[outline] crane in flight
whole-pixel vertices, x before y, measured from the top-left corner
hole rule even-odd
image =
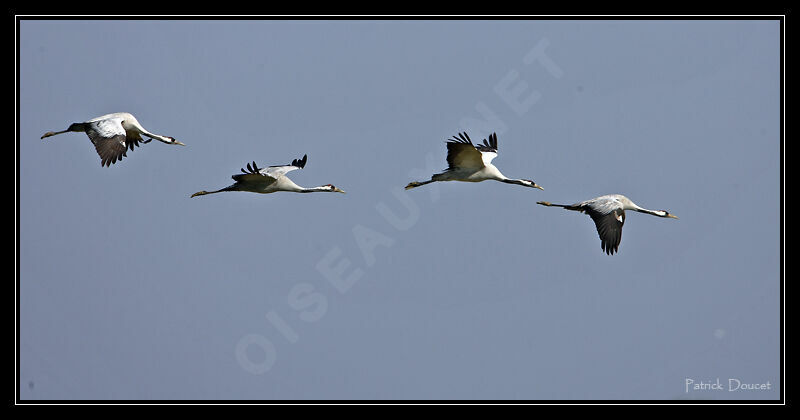
[[[409,183],[405,188],[407,190],[438,181],[480,182],[486,180],[494,180],[507,183],[544,190],[532,180],[520,179],[510,179],[503,175],[491,162],[497,155],[497,133],[490,134],[488,141],[484,139],[482,144],[474,145],[466,132],[459,134],[446,142],[448,168],[442,172],[433,175],[429,181],[413,182]]]
[[[677,217],[665,210],[651,210],[640,207],[623,195],[617,194],[611,194],[598,197],[571,205],[555,204],[545,201],[538,201],[539,205],[560,207],[588,214],[593,219],[601,241],[601,247],[609,256],[617,252],[621,241],[622,229],[625,219],[625,210],[631,210],[664,218],[672,218],[677,219]]]
[[[109,114],[94,118],[84,122],[71,124],[66,130],[54,132],[50,131],[44,134],[41,139],[68,132],[83,132],[87,134],[101,159],[101,166],[110,166],[125,157],[128,150],[132,150],[137,146],[148,143],[153,139],[169,144],[186,146],[172,137],[151,133],[142,127],[135,117],[131,113],[122,112]],[[147,136],[147,140],[142,139],[142,135]]]
[[[231,176],[235,183],[227,187],[214,191],[200,191],[190,195],[193,197],[228,191],[244,191],[265,194],[283,191],[302,193],[321,192],[335,192],[344,193],[346,192],[330,184],[317,187],[306,188],[301,187],[296,184],[286,176],[288,172],[299,169],[304,168],[307,161],[307,155],[304,155],[302,159],[294,159],[291,164],[258,168],[255,162],[247,164],[247,170],[241,169],[242,174],[238,174]]]

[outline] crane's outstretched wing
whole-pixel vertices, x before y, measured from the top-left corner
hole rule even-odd
[[[585,210],[594,221],[599,236],[601,240],[601,247],[607,254],[612,255],[617,252],[621,241],[622,229],[625,219],[625,213],[623,209],[619,208],[614,208],[607,212],[604,212],[595,208],[587,206]]]
[[[483,140],[483,144],[479,144],[475,146],[477,150],[481,152],[482,158],[484,165],[490,164],[493,159],[497,156],[497,137],[496,133],[493,133],[489,136],[488,143],[486,139]]]
[[[257,167],[257,164],[253,160],[252,165],[248,162],[247,169],[241,168],[242,174],[237,174],[232,176],[232,179],[238,183],[262,183],[266,185],[272,184],[278,178],[269,175],[263,172],[264,170]]]
[[[293,170],[300,169],[304,167],[307,161],[307,154],[301,159],[294,159],[292,163],[288,165],[270,166],[266,168],[258,168],[255,161],[247,164],[247,170],[241,169],[242,174],[233,175],[231,178],[238,182],[251,183],[259,183],[269,185],[276,181],[280,177]]]
[[[601,240],[601,247],[607,254],[611,255],[618,251],[621,240],[622,229],[625,219],[625,215],[624,206],[617,196],[611,195],[606,195],[571,205],[555,204],[544,201],[537,202],[537,204],[560,207],[570,210],[577,211],[588,214],[594,222],[599,236]]]
[[[448,152],[447,156],[448,170],[455,170],[461,168],[479,169],[484,167],[484,160],[481,152],[473,144],[466,132],[458,134],[458,137],[454,136],[446,144]]]
[[[294,159],[291,164],[286,165],[282,165],[270,166],[261,170],[261,172],[265,174],[276,178],[285,174],[291,171],[304,168],[307,161],[307,155],[305,155],[300,159]]]
[[[108,166],[125,157],[128,149],[133,150],[134,147],[139,145],[141,139],[138,135],[128,138],[122,124],[122,118],[110,118],[85,123],[86,133],[94,145],[97,153],[101,158],[101,166]]]
[[[497,146],[497,138],[496,133],[492,133],[489,137],[487,143],[487,139],[484,139],[482,144],[479,143],[476,147],[476,149],[482,152],[497,152],[498,147]]]

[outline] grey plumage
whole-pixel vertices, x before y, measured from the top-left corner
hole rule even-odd
[[[266,194],[281,191],[304,193],[315,192],[337,192],[344,193],[344,191],[336,187],[331,184],[327,184],[319,187],[305,188],[297,185],[286,176],[288,172],[304,168],[307,161],[307,154],[300,159],[294,159],[290,165],[281,165],[269,166],[265,168],[259,168],[255,161],[246,165],[246,168],[240,168],[241,174],[232,175],[232,179],[236,182],[234,184],[216,191],[200,191],[191,195],[193,197],[228,191],[242,191]]]
[[[555,204],[544,201],[536,202],[542,205],[559,207],[588,214],[594,222],[601,241],[601,249],[609,255],[612,255],[618,251],[621,240],[623,226],[625,222],[625,210],[631,210],[661,217],[678,218],[665,210],[649,210],[638,206],[625,196],[617,194],[612,194],[598,197],[571,205]]]
[[[530,179],[510,179],[503,175],[491,162],[497,155],[497,133],[492,133],[488,140],[484,139],[482,143],[473,144],[467,133],[463,132],[446,141],[448,166],[443,172],[432,175],[430,180],[411,182],[406,186],[406,190],[422,186],[432,182],[445,181],[478,182],[486,180],[492,180],[534,188],[543,189]]]
[[[136,147],[148,143],[153,139],[169,144],[185,145],[171,137],[150,133],[141,126],[133,115],[123,112],[100,116],[81,123],[73,123],[65,130],[57,132],[46,132],[41,139],[68,132],[85,132],[93,144],[97,153],[101,159],[101,166],[109,166],[121,160],[127,156],[127,151],[132,150]],[[143,141],[142,134],[150,138]]]

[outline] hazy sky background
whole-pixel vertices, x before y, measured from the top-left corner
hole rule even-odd
[[[777,399],[780,391],[779,234],[780,206],[780,21],[85,21],[25,21],[20,22],[19,195],[20,399]],[[494,162],[508,177],[534,179],[545,191],[494,182],[433,184],[407,192],[401,188],[446,167],[444,140],[464,129],[477,141],[496,130],[500,153]],[[132,112],[147,130],[179,139],[186,148],[152,141],[105,169],[86,135],[74,132],[40,141],[40,135],[105,113]],[[592,220],[586,215],[535,205],[537,199],[570,204],[609,193],[623,193],[643,207],[672,211],[679,221],[629,212],[618,255],[604,255]],[[306,168],[289,174],[300,186],[337,185],[348,194],[228,193],[190,199],[193,192],[225,187],[244,164],[283,165],[308,153]],[[771,383],[771,390],[727,391],[730,378],[746,383]],[[717,381],[726,389],[686,392],[686,381]]]

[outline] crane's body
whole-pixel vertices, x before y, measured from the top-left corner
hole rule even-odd
[[[625,210],[630,210],[665,218],[678,218],[665,210],[651,210],[640,207],[623,195],[617,194],[611,194],[598,197],[571,205],[555,204],[544,201],[536,202],[542,205],[559,207],[588,214],[593,219],[601,241],[601,247],[607,254],[611,255],[618,251],[621,240],[622,228],[625,221]]]
[[[128,150],[133,150],[137,145],[149,143],[153,138],[167,144],[185,145],[171,137],[152,133],[146,130],[131,113],[122,112],[103,115],[81,123],[73,123],[66,130],[55,132],[46,132],[41,139],[68,132],[85,132],[94,145],[96,150],[101,159],[101,166],[110,166],[125,157]],[[142,139],[142,135],[147,136],[147,140]]]
[[[479,169],[469,168],[456,168],[453,170],[449,170],[438,174],[434,174],[431,178],[432,181],[451,181],[474,182],[479,182],[487,180],[496,180],[501,181],[507,178],[499,171],[500,170],[489,162]]]
[[[242,174],[238,174],[231,176],[235,183],[227,187],[214,191],[201,191],[190,195],[193,197],[229,191],[241,191],[267,194],[282,191],[302,193],[319,192],[337,192],[344,193],[344,191],[330,184],[317,187],[305,188],[296,184],[286,176],[287,172],[303,168],[307,160],[307,154],[301,159],[295,159],[291,164],[287,165],[270,166],[266,168],[258,168],[255,162],[247,164],[247,170],[241,169]]]
[[[458,137],[454,137],[446,143],[448,152],[447,157],[448,167],[445,171],[433,175],[430,180],[410,183],[406,186],[406,190],[414,188],[434,182],[445,181],[477,182],[491,180],[534,188],[544,189],[531,180],[509,178],[502,174],[491,162],[497,155],[497,137],[495,132],[489,136],[489,140],[484,139],[482,144],[474,145],[466,133],[459,133]]]

